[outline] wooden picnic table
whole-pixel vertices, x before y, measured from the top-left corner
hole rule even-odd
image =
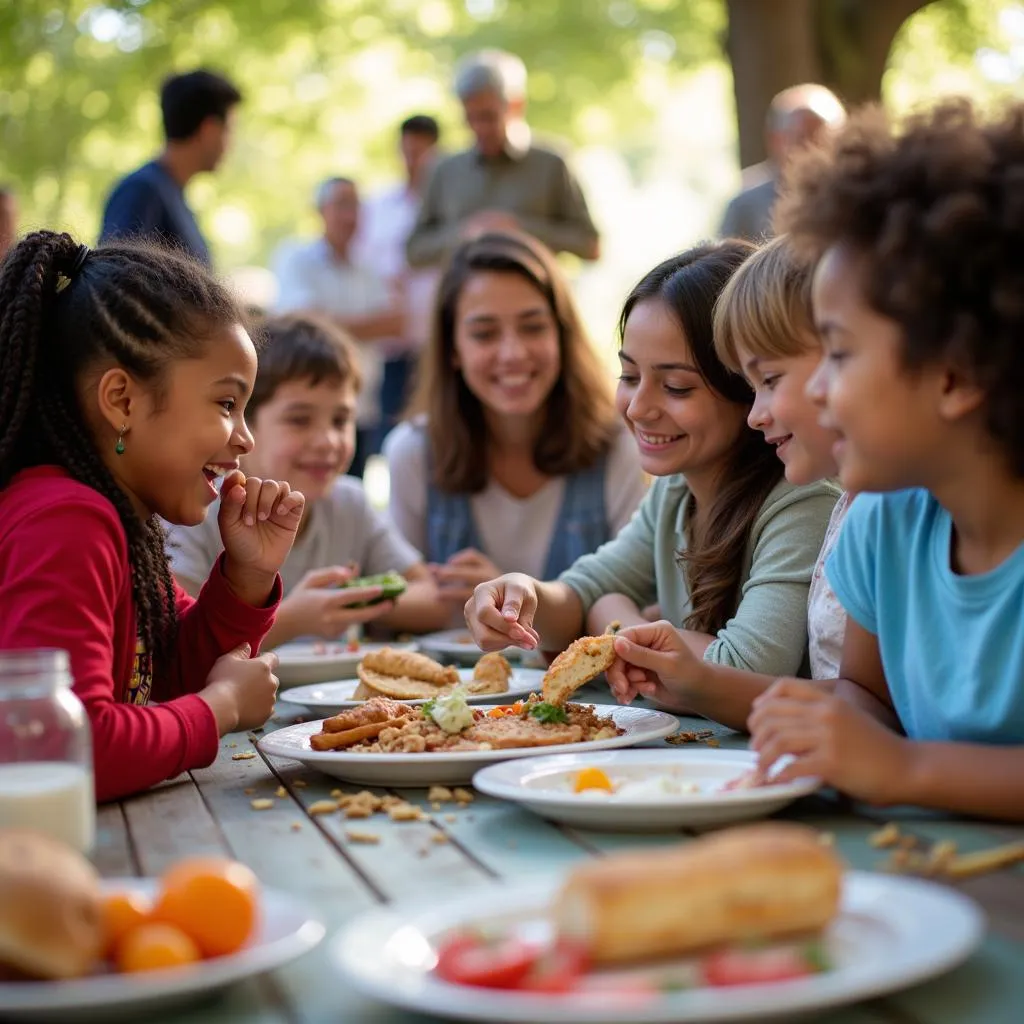
[[[424,1024],[437,1018],[408,1013],[362,998],[350,990],[329,964],[328,947],[332,934],[354,915],[381,902],[430,896],[439,900],[467,889],[561,871],[583,859],[634,846],[658,846],[694,835],[689,831],[652,835],[590,832],[552,824],[515,806],[479,795],[468,806],[445,805],[439,812],[427,804],[427,789],[394,791],[431,814],[428,821],[393,822],[381,813],[365,820],[346,820],[340,813],[310,816],[306,809],[338,788],[350,793],[366,788],[339,782],[293,762],[246,756],[259,736],[241,733],[224,737],[213,766],[188,773],[145,794],[101,807],[95,863],[105,876],[153,876],[184,855],[225,854],[248,864],[265,884],[306,898],[326,922],[329,936],[316,950],[275,973],[242,983],[213,1000],[166,1014],[146,1013],[147,1024],[242,1021],[257,1024],[332,1022],[348,1024]],[[1020,1024],[1024,1019],[1024,871],[1018,866],[960,882],[960,888],[984,906],[990,929],[983,946],[967,964],[942,978],[891,996],[813,1018],[833,1024]],[[869,837],[890,820],[925,845],[946,838],[965,853],[1024,838],[1024,829],[902,809],[874,810],[825,792],[792,804],[781,816],[805,821],[834,836],[836,846],[853,868],[878,869],[889,852],[871,847]],[[702,720],[682,718],[681,730],[713,729],[721,747],[744,748],[748,738]],[[301,710],[282,702],[266,731],[293,723]],[[377,843],[356,842],[345,836],[352,831],[376,833]],[[588,688],[579,699],[607,702],[607,692]],[[271,798],[270,810],[253,810],[252,799]]]

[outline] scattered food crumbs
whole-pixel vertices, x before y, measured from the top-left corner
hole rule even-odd
[[[329,794],[331,798],[338,799],[342,798],[345,795],[341,789],[332,789]]]
[[[823,833],[825,832],[819,834],[819,843],[824,846],[829,847],[833,847],[835,844],[835,835],[832,833]]]
[[[453,814],[448,814],[443,817],[446,822],[453,823],[457,821],[457,816]]]
[[[300,822],[293,822],[290,826],[291,831],[296,832],[301,830],[302,826]]]
[[[308,786],[307,782],[301,779],[295,779],[293,785],[297,788],[303,788]]]
[[[895,849],[888,859],[886,866],[888,870],[898,871],[907,868],[911,866],[911,855],[909,851],[902,849]]]
[[[666,738],[666,742],[672,745],[680,745],[697,742],[710,739],[714,735],[713,730],[707,729],[706,730],[688,731],[679,732]]]
[[[402,800],[402,803],[394,804],[386,810],[389,818],[394,821],[414,821],[423,820],[427,817],[422,809]]]
[[[451,802],[454,798],[451,788],[436,785],[430,787],[427,794],[428,801],[432,803],[438,803]]]
[[[264,731],[264,726],[259,726],[251,730],[252,733],[260,733]]]
[[[953,841],[943,840],[934,844],[926,858],[926,870],[931,874],[938,874],[944,872],[953,860],[957,852],[957,846]]]
[[[245,795],[253,795],[256,791],[255,787],[248,787],[243,790]]]
[[[403,798],[393,795],[387,795],[382,798],[377,798],[367,791],[363,791],[359,796],[365,796],[377,801],[377,806],[386,811],[394,806],[407,803]]]
[[[890,847],[897,844],[900,837],[898,825],[891,822],[869,836],[868,842],[871,847],[880,849]]]
[[[367,805],[363,804],[349,804],[343,808],[344,816],[349,819],[363,819],[371,817],[375,811]]]
[[[345,830],[344,835],[347,840],[354,843],[375,844],[379,843],[380,839],[378,834],[370,832],[353,830]]]
[[[320,815],[332,813],[338,810],[338,804],[332,800],[318,800],[309,806],[308,810],[308,814],[313,815]]]
[[[442,807],[441,803],[436,801],[431,803],[431,809],[436,812],[440,811]]]
[[[232,742],[228,744],[229,748],[237,748],[237,744],[236,742]]]
[[[452,795],[456,803],[463,804],[467,804],[473,802],[474,798],[474,794],[470,791],[462,787],[454,788]]]
[[[287,789],[283,786],[278,786],[275,792],[275,796],[279,798],[283,798],[287,796]]]
[[[431,842],[438,844],[444,844],[449,842],[449,838],[444,832],[437,832],[431,836]]]
[[[249,750],[247,751],[242,751],[231,755],[231,759],[234,761],[249,760],[253,759],[257,756],[254,751]]]
[[[253,810],[259,811],[271,809],[274,805],[273,800],[266,798],[259,798],[251,801],[251,806]]]
[[[899,839],[898,844],[901,849],[908,850],[914,849],[917,844],[916,838],[912,836],[904,836]]]
[[[720,747],[720,741],[716,738],[708,738],[705,742],[707,746],[712,748],[716,748]]]

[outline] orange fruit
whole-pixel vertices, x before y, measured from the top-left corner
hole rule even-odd
[[[176,926],[193,939],[204,957],[218,956],[233,953],[243,946],[256,929],[259,913],[259,883],[253,872],[244,865],[224,858],[210,857],[196,857],[182,861],[172,867],[163,875],[153,914],[153,919]]]
[[[138,925],[123,936],[117,946],[116,955],[116,965],[121,972],[129,973],[181,966],[199,961],[202,957],[198,946],[184,931],[171,925],[155,922]]]
[[[132,892],[115,892],[107,894],[104,898],[102,909],[104,938],[103,948],[105,956],[112,957],[118,944],[127,933],[148,920],[152,911],[152,901],[148,897]]]

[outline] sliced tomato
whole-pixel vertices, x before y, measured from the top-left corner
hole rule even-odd
[[[561,940],[552,947],[542,952],[518,986],[521,990],[546,993],[566,993],[574,990],[588,969],[588,957],[585,949],[581,944]]]
[[[437,974],[446,981],[456,984],[497,989],[512,989],[517,987],[538,960],[538,948],[515,938],[504,938],[491,941],[479,935],[463,933],[452,936],[443,942],[438,951]]]
[[[752,949],[734,948],[724,949],[707,955],[700,963],[706,984],[717,987],[773,983],[805,977],[819,972],[803,949],[797,946],[778,946]]]

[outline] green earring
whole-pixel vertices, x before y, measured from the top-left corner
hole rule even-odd
[[[115,447],[115,451],[117,455],[123,455],[125,451],[124,435],[128,429],[126,425],[120,429]]]

